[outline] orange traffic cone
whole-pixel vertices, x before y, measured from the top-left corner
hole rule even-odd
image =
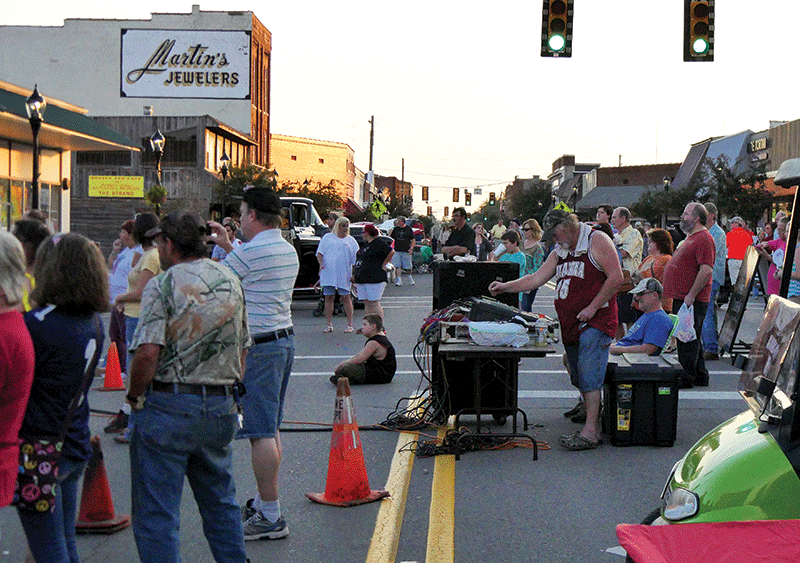
[[[104,384],[102,387],[97,387],[94,389],[101,391],[107,391],[124,390],[126,389],[121,377],[121,371],[118,353],[116,343],[112,342],[109,347],[107,354]]]
[[[343,377],[338,379],[334,415],[326,488],[325,493],[307,493],[306,496],[313,501],[324,504],[347,507],[375,501],[389,496],[389,491],[371,490],[368,481],[360,438],[350,391],[349,380]]]
[[[113,502],[105,468],[99,437],[95,436],[91,440],[93,453],[85,471],[80,510],[78,521],[75,528],[78,533],[101,533],[110,534],[130,526],[131,522],[130,516],[124,515],[115,515]]]

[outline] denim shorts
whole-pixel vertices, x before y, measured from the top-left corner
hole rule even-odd
[[[412,257],[411,252],[403,252],[397,251],[392,258],[392,264],[397,268],[405,270],[412,270]]]
[[[383,283],[377,283],[357,284],[358,299],[366,301],[379,301],[383,295],[387,282],[381,282]]]
[[[612,338],[600,330],[593,327],[588,327],[580,335],[579,345],[564,345],[570,369],[570,376],[572,384],[582,392],[588,392],[600,390],[603,385],[606,373],[610,346]]]
[[[322,290],[323,296],[333,296],[338,292],[340,296],[350,295],[351,291],[350,289],[341,288],[337,288],[334,286],[323,286]]]
[[[290,335],[270,342],[254,345],[249,349],[246,359],[246,368],[243,382],[247,391],[241,399],[243,410],[243,426],[238,432],[236,438],[274,438],[282,422],[284,401],[294,358],[294,336]]]

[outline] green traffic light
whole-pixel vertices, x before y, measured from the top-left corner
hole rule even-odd
[[[548,46],[551,51],[559,52],[563,51],[566,45],[565,39],[562,35],[554,34],[549,37],[548,42]]]
[[[709,42],[702,38],[697,38],[692,44],[692,50],[694,54],[701,55],[707,53],[709,49]]]

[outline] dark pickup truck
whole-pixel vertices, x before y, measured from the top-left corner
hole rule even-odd
[[[281,229],[283,237],[293,245],[298,253],[299,263],[299,270],[295,285],[295,292],[314,292],[314,287],[319,278],[319,266],[316,256],[317,247],[322,236],[329,232],[327,225],[323,222],[316,210],[311,199],[297,196],[282,196],[281,201],[284,211],[284,221]]]

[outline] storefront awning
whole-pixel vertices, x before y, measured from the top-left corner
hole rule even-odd
[[[106,126],[73,109],[68,109],[68,104],[60,104],[57,100],[49,99],[39,135],[40,147],[61,150],[99,151],[122,150],[141,150],[134,142]],[[25,107],[25,101],[30,92],[9,84],[0,82],[0,138],[32,145],[32,133]]]

